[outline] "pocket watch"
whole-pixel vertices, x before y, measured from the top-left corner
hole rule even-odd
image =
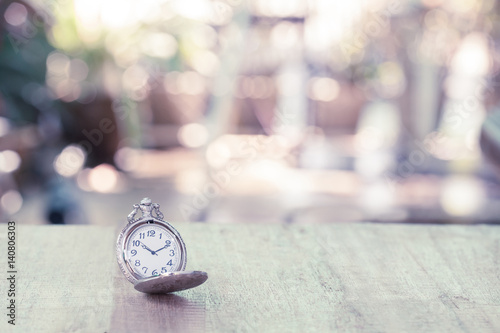
[[[184,271],[186,266],[187,258],[186,246],[178,231],[170,224],[163,220],[164,217],[160,210],[160,205],[152,202],[150,198],[144,198],[139,204],[135,204],[132,211],[127,218],[128,222],[118,237],[116,251],[118,263],[122,272],[129,281],[134,284],[136,290],[147,293],[168,293],[193,288],[205,282],[208,277],[207,273],[199,271]],[[143,215],[138,218],[134,218],[139,209]]]

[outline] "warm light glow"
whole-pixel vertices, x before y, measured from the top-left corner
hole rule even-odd
[[[406,86],[406,79],[403,70],[399,64],[395,62],[387,62],[380,64],[377,69],[378,79],[375,87],[381,96],[388,98],[392,98],[400,95],[404,90]]]
[[[193,148],[201,147],[207,142],[209,134],[207,128],[201,124],[195,123],[191,123],[183,126],[179,129],[177,136],[180,143],[186,147]]]
[[[489,72],[490,64],[490,60],[488,50],[488,41],[487,37],[479,33],[472,33],[465,37],[457,52],[453,58],[451,65],[453,71],[465,75],[484,75]]]
[[[67,177],[71,177],[77,174],[82,168],[84,164],[86,158],[85,153],[81,147],[74,145],[70,145],[63,149],[63,150],[56,158],[53,165],[56,172],[62,176]]]
[[[18,169],[21,163],[21,159],[18,153],[14,151],[10,150],[6,150],[2,152],[0,152],[0,172],[10,173]]]
[[[190,62],[194,69],[203,75],[207,76],[211,76],[216,73],[219,67],[219,58],[212,52],[208,50],[201,50],[192,55]]]
[[[168,7],[161,6],[171,0],[144,0],[139,2],[135,2],[135,6],[133,16],[138,20],[150,24],[158,22],[165,22],[176,14]]]
[[[253,2],[254,9],[258,14],[266,16],[275,17],[300,16],[304,15],[307,7],[307,2],[299,0],[257,0]]]
[[[102,164],[90,170],[88,177],[88,182],[91,188],[95,191],[105,193],[113,192],[117,186],[119,174],[114,167],[108,164]]]
[[[469,13],[478,11],[481,7],[485,1],[469,0],[456,0],[452,1],[448,1],[444,2],[444,6],[450,11],[454,11],[465,14],[466,13],[470,14]]]
[[[467,216],[472,214],[480,208],[485,199],[485,191],[483,187],[479,182],[479,181],[471,177],[463,176],[452,176],[444,182],[440,201],[445,212],[453,216]]]
[[[371,11],[376,12],[372,7],[379,1],[368,1],[364,2],[358,1],[327,1],[313,1],[309,3],[309,15],[305,23],[304,36],[304,40],[308,48],[315,52],[322,51],[327,52],[333,48],[340,46],[341,49],[346,49],[346,43],[350,45],[350,41],[357,36],[364,30],[362,17]],[[367,40],[361,38],[356,40],[356,46],[355,53],[360,52]],[[342,54],[348,58],[350,57],[346,54]]]
[[[233,10],[231,6],[222,1],[211,1],[212,9],[207,21],[212,24],[221,26],[230,23],[233,16]]]
[[[279,48],[288,49],[298,44],[300,40],[299,31],[298,26],[292,23],[284,21],[278,24],[272,28],[270,38],[272,44]]]
[[[109,28],[116,29],[124,27],[131,24],[131,23],[135,23],[133,19],[135,1],[129,0],[107,0],[102,2],[100,16],[103,24]]]
[[[312,78],[309,82],[309,98],[316,100],[326,102],[332,101],[338,97],[340,91],[340,87],[339,83],[335,80],[330,78],[322,77],[321,78],[317,77],[318,78]]]
[[[278,185],[297,185],[295,184],[289,184],[294,183],[298,180],[296,178],[293,182],[289,182],[289,173],[286,172],[290,170],[282,160],[266,159],[258,159],[253,161],[246,166],[249,176],[250,174],[253,178],[265,180],[275,183]]]
[[[172,4],[172,9],[178,14],[186,18],[215,25],[224,25],[230,22],[233,16],[233,8],[226,3],[222,1],[194,0],[176,0],[171,2]]]
[[[190,38],[195,45],[200,48],[205,49],[209,49],[214,47],[217,45],[218,39],[217,31],[213,27],[204,24],[199,26],[190,33]]]
[[[177,0],[173,2],[173,9],[180,15],[192,19],[200,21],[204,21],[208,18],[212,11],[210,1],[204,0]]]
[[[207,181],[207,173],[202,169],[198,169],[194,168],[192,169],[187,169],[179,171],[175,175],[175,186],[177,190],[181,193],[186,194],[196,194],[196,190],[203,184]]]
[[[23,204],[23,199],[19,192],[15,190],[10,190],[3,194],[3,195],[0,200],[0,204],[5,213],[9,214],[10,215],[14,214],[20,210]]]
[[[227,164],[231,158],[232,154],[229,145],[224,141],[223,137],[222,137],[209,144],[206,153],[206,158],[209,165],[214,168],[219,168]]]
[[[155,32],[146,35],[142,40],[140,46],[142,51],[146,54],[155,57],[162,58],[166,59],[172,57],[176,53],[177,49],[177,42],[174,37],[167,33]]]
[[[427,7],[436,7],[440,5],[445,1],[443,0],[422,0],[422,4]]]
[[[485,98],[487,88],[485,83],[490,70],[491,62],[488,37],[480,33],[471,33],[463,39],[451,61],[448,74],[445,81],[444,87],[447,97],[442,105],[443,114],[441,118],[439,132],[441,139],[439,144],[433,152],[433,155],[440,159],[449,160],[466,159],[477,160],[480,155],[479,144],[471,144],[471,140],[477,140],[480,132],[481,126],[486,115]]]
[[[98,40],[102,29],[101,21],[100,16],[101,0],[74,0],[74,9],[79,37],[85,42],[92,43]]]
[[[384,133],[379,129],[375,127],[371,126],[366,126],[359,131],[355,136],[355,146],[359,151],[374,150],[378,150],[384,146],[385,140]]]

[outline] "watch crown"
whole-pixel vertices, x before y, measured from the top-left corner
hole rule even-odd
[[[147,198],[142,199],[140,204],[139,207],[142,213],[142,216],[145,217],[150,217],[153,207],[151,199],[146,197]]]
[[[153,210],[156,214],[156,218],[163,219],[163,215],[159,209],[160,205],[156,203],[153,204],[151,199],[146,197],[141,200],[140,204],[135,204],[134,207],[133,211],[129,214],[127,218],[129,222],[129,223],[133,223],[139,220],[139,219],[152,217],[152,214]],[[142,217],[138,219],[134,219],[134,217],[139,209],[140,209],[142,213]]]
[[[152,201],[150,198],[146,197],[147,198],[143,198],[140,203],[142,205],[151,205]]]

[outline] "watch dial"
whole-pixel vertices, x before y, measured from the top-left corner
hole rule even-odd
[[[180,245],[174,235],[164,227],[158,224],[151,223],[145,224],[135,229],[130,235],[126,241],[125,250],[125,259],[131,269],[142,278],[149,277],[180,270],[182,252]]]

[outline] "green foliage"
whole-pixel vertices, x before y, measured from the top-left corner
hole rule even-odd
[[[10,119],[13,124],[19,125],[37,122],[39,113],[50,109],[52,101],[49,97],[45,88],[46,58],[53,48],[48,42],[44,28],[28,21],[20,27],[11,26],[2,19],[0,29],[0,114]],[[0,7],[0,14],[2,18],[7,5]]]

